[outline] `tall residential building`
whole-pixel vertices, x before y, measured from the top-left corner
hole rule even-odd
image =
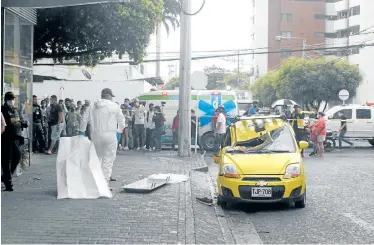
[[[374,0],[326,0],[326,47],[342,46],[346,46],[358,44],[367,44],[374,43],[374,15],[373,17],[374,4]],[[352,102],[361,104],[368,100],[369,101],[374,102],[374,71],[373,67],[374,61],[374,47],[369,46],[361,49],[357,48],[344,49],[333,53],[336,56],[348,59],[351,63],[358,65],[364,76],[364,80],[362,84],[357,90],[357,95],[353,98]]]
[[[324,0],[252,0],[251,39],[251,47],[258,50],[254,52],[271,51],[282,51],[282,53],[266,54],[253,54],[252,59],[254,74],[258,76],[266,74],[268,71],[278,67],[281,61],[291,56],[302,56],[302,52],[290,52],[291,49],[303,49],[303,43],[305,48],[318,45],[318,47],[324,47],[325,19],[325,8],[326,4]],[[316,52],[306,52],[306,56],[315,56]]]

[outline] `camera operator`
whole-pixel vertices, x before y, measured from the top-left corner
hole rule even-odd
[[[12,179],[12,175],[16,169],[20,161],[21,157],[21,152],[19,146],[24,145],[24,138],[21,136],[23,128],[28,128],[27,122],[23,121],[18,111],[14,106],[15,95],[11,92],[7,92],[4,97],[5,104],[0,108],[3,115],[7,126],[2,136],[1,149],[1,162],[3,174],[2,177],[2,181],[6,187],[5,191],[13,191]]]

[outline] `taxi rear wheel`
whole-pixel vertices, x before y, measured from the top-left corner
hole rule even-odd
[[[374,139],[370,140],[369,139],[369,143],[373,146],[374,146]]]

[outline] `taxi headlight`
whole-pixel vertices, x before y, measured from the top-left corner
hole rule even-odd
[[[240,178],[239,174],[237,173],[237,169],[235,165],[231,164],[224,164],[223,169],[223,175],[228,178]]]
[[[293,164],[289,164],[286,168],[286,170],[284,176],[285,179],[293,178],[297,178],[296,177],[300,176],[300,164],[298,163],[291,163]]]

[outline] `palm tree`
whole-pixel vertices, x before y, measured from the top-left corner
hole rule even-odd
[[[179,27],[180,23],[179,20],[180,12],[181,14],[180,4],[179,0],[164,0],[164,4],[163,17],[162,22],[165,27],[167,34],[169,34],[170,30],[170,23],[174,30]]]

